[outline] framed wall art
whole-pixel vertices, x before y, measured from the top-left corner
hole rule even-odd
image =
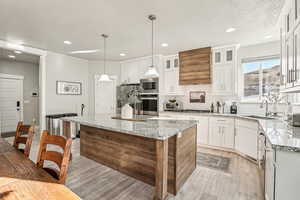
[[[59,95],[82,95],[82,84],[81,82],[77,82],[61,81],[57,81],[56,84],[56,93]]]
[[[191,91],[190,94],[190,103],[205,103],[205,101],[206,93],[203,91]]]

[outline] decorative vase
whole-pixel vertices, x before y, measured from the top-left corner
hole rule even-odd
[[[132,119],[133,117],[133,108],[128,104],[126,104],[122,107],[121,112],[121,118],[128,119]]]

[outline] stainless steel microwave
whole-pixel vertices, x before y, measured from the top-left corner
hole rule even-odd
[[[140,84],[143,90],[143,93],[158,93],[159,91],[159,79],[157,78],[151,78],[147,79],[142,79],[140,80]]]

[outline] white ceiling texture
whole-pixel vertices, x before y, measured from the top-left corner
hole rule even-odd
[[[11,42],[23,42],[25,46],[30,46],[60,53],[67,54],[72,51],[100,49],[97,53],[83,54],[74,54],[73,56],[91,60],[102,60],[103,41],[101,37],[102,33],[108,34],[107,49],[107,55],[109,60],[122,60],[151,54],[151,24],[147,17],[148,13],[158,15],[155,24],[155,54],[176,54],[178,51],[209,46],[216,46],[237,43],[244,45],[265,42],[279,39],[279,32],[276,27],[276,23],[283,4],[285,0],[155,0],[151,1],[147,0],[0,0],[0,40],[5,40]],[[237,28],[235,32],[228,33],[224,31],[231,27]],[[73,45],[67,45],[62,42],[66,40],[71,41]],[[168,43],[169,47],[162,47],[160,43]],[[125,52],[126,56],[121,58],[120,54]],[[266,39],[269,34],[273,37]]]
[[[21,54],[15,53],[15,51],[4,49],[0,48],[0,61],[2,60],[15,61],[31,63],[36,64],[37,64],[38,66],[40,57],[35,55],[29,54],[22,52]],[[15,56],[14,58],[10,58],[9,56]],[[19,52],[18,50],[17,52]]]

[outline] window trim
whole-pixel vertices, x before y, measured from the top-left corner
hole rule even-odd
[[[241,74],[240,72],[242,82],[241,86],[242,86],[240,102],[243,103],[261,103],[262,99],[262,88],[261,86],[263,82],[262,75],[261,71],[259,74],[259,85],[260,83],[259,93],[258,97],[254,98],[246,98],[244,95],[244,81],[243,68],[243,64],[253,62],[259,62],[269,60],[276,59],[280,60],[280,54],[276,54],[274,55],[265,56],[257,57],[253,57],[245,58],[241,59],[241,66],[240,64]],[[262,70],[262,66],[261,65],[259,70]]]

